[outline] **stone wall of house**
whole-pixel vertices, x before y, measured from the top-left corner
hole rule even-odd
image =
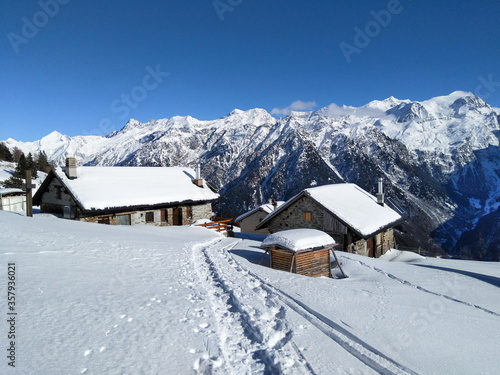
[[[173,225],[174,209],[173,207],[159,209],[114,213],[85,217],[80,217],[81,221],[97,223],[104,221],[102,220],[109,221],[109,225],[118,225],[126,223],[130,223],[130,225],[142,225],[169,226]],[[199,219],[209,219],[212,215],[212,207],[210,202],[190,206],[179,206],[182,210],[182,225],[188,225]],[[162,211],[166,212],[162,215]],[[162,219],[164,217],[164,222]]]
[[[192,206],[192,217],[191,222],[185,224],[190,224],[195,221],[197,220],[204,219],[210,219],[213,215],[212,207],[212,203],[210,202],[206,202],[208,203],[197,204]]]
[[[252,214],[242,220],[239,224],[240,224],[241,232],[247,233],[266,234],[266,235],[270,234],[269,229],[265,228],[257,230],[255,228],[268,214],[264,211],[258,210]]]
[[[43,194],[41,200],[43,202],[40,206],[40,210],[42,213],[46,213],[63,214],[63,210],[64,206],[71,206],[75,207],[78,206],[66,189],[62,184],[57,178],[53,178],[49,184],[46,190]]]
[[[296,202],[287,208],[274,218],[271,221],[268,227],[270,233],[273,233],[284,230],[302,228],[309,228],[322,230],[324,221],[324,216],[323,209],[312,200],[309,197],[303,196]]]
[[[381,236],[381,249],[380,254],[375,255],[378,257],[386,253],[389,249],[397,247],[396,246],[394,232],[392,228],[390,228],[380,234]]]
[[[389,228],[373,237],[374,245],[374,257],[378,258],[379,257],[384,254],[390,249],[395,247],[395,239],[393,229]],[[369,255],[368,240],[360,239],[355,241],[349,245],[347,251],[351,253],[367,256]]]
[[[354,242],[348,246],[348,252],[351,253],[366,256],[370,255],[369,254],[369,250],[367,244],[367,240],[361,239]]]

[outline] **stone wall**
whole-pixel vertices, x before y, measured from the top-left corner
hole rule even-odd
[[[188,224],[197,220],[204,219],[210,219],[213,215],[212,207],[212,203],[210,202],[206,202],[208,203],[204,203],[193,205],[192,208],[192,221],[189,223],[185,223]]]
[[[247,233],[266,234],[270,234],[269,228],[265,228],[257,230],[255,228],[267,215],[266,211],[258,210],[252,214],[242,220],[239,224],[240,224],[241,232]]]
[[[273,233],[284,230],[302,228],[307,228],[323,230],[324,215],[322,207],[320,206],[308,197],[304,196],[299,199],[299,200],[289,207],[279,213],[276,217],[272,219],[268,227],[270,233]]]
[[[144,225],[167,226],[173,225],[174,211],[175,206],[161,209],[112,213],[93,216],[82,216],[79,218],[81,221],[97,223],[103,220],[108,220],[110,225],[119,225],[120,217],[128,214],[130,218],[130,225]],[[200,219],[210,219],[212,212],[211,202],[201,204],[182,206],[178,206],[182,211],[182,225],[188,225]],[[152,221],[147,222],[147,218],[152,212]],[[165,214],[161,214],[164,210]],[[161,220],[164,216],[165,220]],[[126,222],[128,220],[122,220]]]
[[[64,206],[71,206],[75,207],[78,206],[66,189],[62,184],[57,178],[53,178],[46,189],[41,198],[40,212],[45,213],[63,214],[63,210]]]

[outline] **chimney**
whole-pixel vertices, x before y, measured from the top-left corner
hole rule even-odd
[[[278,205],[277,201],[274,199],[273,199],[271,203],[272,203],[273,209],[274,210],[276,210],[277,209]]]
[[[76,159],[73,157],[69,157],[66,159],[65,172],[66,176],[70,179],[76,179],[77,177],[77,172]]]
[[[192,180],[192,181],[195,185],[199,187],[203,187],[203,180],[201,177],[201,169],[200,164],[197,164],[196,171],[196,178]]]
[[[383,184],[383,180],[384,179],[380,178],[378,180],[378,188],[377,199],[377,203],[382,206],[384,206],[384,201]]]
[[[196,179],[201,179],[201,167],[199,163],[198,162],[196,169]]]

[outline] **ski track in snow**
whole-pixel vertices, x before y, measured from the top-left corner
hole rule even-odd
[[[470,303],[445,294],[434,292],[418,285],[414,284],[409,281],[396,276],[390,273],[384,271],[376,267],[371,266],[359,260],[356,260],[359,264],[370,269],[375,271],[385,276],[402,284],[413,288],[423,292],[427,293],[450,300],[454,302],[462,304],[482,311],[489,314],[500,317],[500,314],[475,304]],[[341,257],[344,259],[353,260],[349,258]]]
[[[222,245],[223,239],[216,242],[197,246],[192,249],[193,264],[196,268],[196,273],[205,290],[218,324],[219,341],[218,356],[206,355],[197,361],[194,368],[200,373],[218,373],[218,369],[221,365],[219,356],[223,357],[226,371],[231,374],[250,372],[305,374],[316,374],[293,341],[293,335],[286,322],[286,310],[291,309],[350,354],[379,374],[417,374],[413,371],[398,363],[353,334],[330,318],[326,317],[278,288],[266,282],[260,277],[244,268],[227,252],[240,241],[235,241],[227,245]]]
[[[272,294],[263,289],[259,280],[248,275],[248,271],[242,269],[227,251],[236,245],[239,241],[235,241],[225,246],[220,246],[221,239],[215,243],[193,247],[192,254],[197,276],[205,292],[218,325],[219,342],[218,355],[223,357],[226,372],[231,374],[254,373],[282,373],[299,374],[314,373],[294,346],[288,344],[292,337],[292,332],[287,326],[285,309]],[[220,358],[212,354],[200,358],[194,366],[199,373],[217,372],[221,364]]]

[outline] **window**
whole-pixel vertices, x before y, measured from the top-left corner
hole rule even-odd
[[[154,222],[154,212],[147,212],[146,215],[146,223],[150,223]]]
[[[306,221],[311,221],[312,217],[312,213],[310,212],[303,212],[303,220]]]
[[[55,186],[56,192],[56,198],[58,199],[62,199],[62,186]]]

